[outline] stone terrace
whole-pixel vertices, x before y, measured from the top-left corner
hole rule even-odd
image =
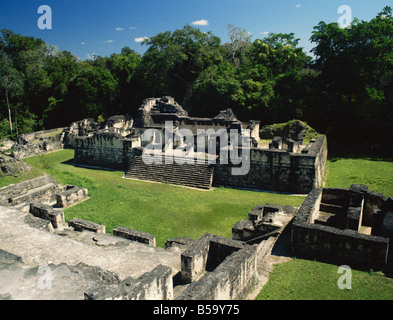
[[[7,268],[2,265],[2,260],[0,255],[0,282],[2,286],[0,294],[10,294],[12,299],[83,299],[83,293],[92,285],[91,280],[84,288],[81,284],[77,285],[72,281],[64,281],[64,277],[74,277],[71,271],[79,265],[103,268],[101,273],[114,276],[122,280],[130,277],[137,278],[157,267],[161,264],[172,269],[173,276],[180,271],[180,249],[167,250],[150,246],[105,234],[96,234],[88,231],[76,232],[67,236],[67,230],[57,233],[51,233],[32,227],[25,222],[26,213],[7,207],[0,207],[0,250],[20,258],[16,259],[24,263],[19,269],[15,267]],[[40,276],[35,268],[51,264],[52,274],[53,290],[36,290],[37,279],[33,281],[30,287],[24,278],[26,273],[22,270],[29,270],[34,273],[36,279]],[[50,296],[45,296],[46,291],[50,291]],[[79,273],[84,273],[79,268]],[[61,283],[61,287],[55,285]]]

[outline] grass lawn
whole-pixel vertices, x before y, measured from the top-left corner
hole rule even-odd
[[[362,158],[336,158],[334,159],[329,159],[326,166],[327,174],[327,182],[325,187],[348,188],[353,184],[362,184],[369,185],[369,190],[383,194],[386,196],[393,197],[393,162],[378,159]]]
[[[39,169],[34,167],[28,172],[26,172],[17,176],[7,176],[3,174],[0,173],[0,188],[6,186],[13,184],[20,183],[20,182],[28,180],[33,179],[42,175],[42,171]]]
[[[351,274],[344,272],[338,273],[339,266],[313,261],[298,259],[291,259],[290,261],[276,266],[271,274],[268,282],[257,297],[257,300],[393,300],[393,279],[387,277],[380,273],[351,270]],[[343,284],[350,285],[347,289],[340,289],[339,284],[340,277]],[[346,276],[350,276],[351,280],[347,282]]]
[[[64,211],[66,220],[76,217],[105,225],[107,233],[112,233],[112,229],[121,226],[152,233],[156,237],[157,245],[163,247],[167,239],[184,236],[197,239],[207,232],[231,238],[231,227],[241,219],[247,219],[248,212],[257,204],[264,204],[269,203],[298,206],[303,202],[305,197],[263,192],[239,190],[221,187],[210,191],[205,191],[157,183],[153,183],[123,179],[123,172],[99,170],[74,166],[67,162],[73,159],[74,154],[73,150],[63,150],[49,154],[25,159],[30,164],[45,171],[53,176],[59,184],[69,184],[78,185],[88,189],[90,199]]]

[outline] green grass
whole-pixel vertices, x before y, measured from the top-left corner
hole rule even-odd
[[[157,245],[163,247],[167,239],[184,236],[197,239],[207,232],[231,238],[231,227],[241,219],[247,219],[248,213],[256,204],[264,204],[269,203],[298,206],[303,202],[304,197],[263,192],[249,191],[226,188],[217,188],[211,191],[204,191],[157,183],[153,183],[123,179],[123,172],[99,170],[77,167],[65,162],[73,159],[73,150],[63,150],[42,156],[32,157],[24,160],[32,165],[52,175],[58,183],[78,185],[88,189],[90,199],[75,206],[65,210],[65,219],[69,220],[75,217],[104,224],[108,233],[112,233],[113,228],[122,226],[151,233],[156,237]]]
[[[351,280],[349,289],[340,289],[338,283],[340,277],[347,276],[347,273],[338,273],[338,266],[314,261],[298,259],[292,259],[285,263],[276,265],[267,283],[256,299],[259,300],[393,300],[393,279],[387,277],[380,273],[351,270]],[[350,283],[345,280],[344,283],[348,285]]]
[[[332,188],[332,187],[339,188],[348,188],[353,184],[362,184],[369,185],[369,190],[383,194],[386,196],[393,197],[393,162],[384,160],[367,158],[335,158],[329,160],[326,167],[327,177],[327,182],[325,187]]]
[[[28,180],[33,179],[44,174],[40,169],[36,168],[32,168],[29,172],[24,172],[22,175],[22,173],[15,177],[16,176],[11,176],[0,173],[0,188],[5,186],[22,182]]]

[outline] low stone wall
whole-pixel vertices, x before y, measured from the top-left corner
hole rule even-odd
[[[386,265],[389,247],[389,238],[385,237],[364,234],[357,232],[361,226],[363,207],[363,201],[360,193],[354,185],[349,189],[314,189],[307,197],[300,207],[292,225],[291,238],[292,253],[294,256],[315,259],[331,263],[345,264],[353,267],[378,270],[382,269]],[[344,218],[346,222],[343,229],[326,225],[314,224],[314,220],[320,209],[321,201],[330,204],[339,204],[348,210]]]
[[[30,205],[29,212],[33,214],[34,216],[45,220],[49,220],[54,228],[58,228],[63,226],[65,222],[64,217],[64,212],[60,211],[55,211],[51,206],[37,202],[31,202]]]
[[[73,228],[74,228],[75,231],[81,231],[85,230],[98,233],[105,233],[105,225],[101,225],[90,221],[83,220],[83,219],[74,218],[68,222],[68,225]]]
[[[135,230],[129,228],[123,227],[118,227],[114,229],[113,230],[113,235],[116,236],[124,238],[132,241],[136,241],[142,243],[155,247],[156,245],[156,241],[155,237],[151,234],[146,232]]]
[[[238,241],[221,237],[207,233],[189,247],[181,256],[181,275],[184,282],[192,282],[187,288],[177,299],[180,300],[187,300],[191,299],[200,300],[231,300],[244,298],[255,284],[256,278],[256,254],[257,248]]]
[[[243,299],[249,293],[256,283],[256,276],[257,272],[256,267],[257,247],[248,245],[243,245],[240,249],[237,245],[234,247],[224,245],[227,256],[218,265],[214,270],[207,272],[197,281],[190,284],[187,288],[176,300],[230,300]],[[213,253],[209,256],[214,257],[216,253]],[[230,243],[237,243],[233,239]],[[221,254],[220,260],[224,257]],[[217,249],[220,251],[216,242]]]
[[[162,265],[158,265],[156,268],[149,272],[147,272],[137,279],[129,278],[122,281],[118,284],[113,285],[97,284],[87,290],[84,294],[85,300],[173,300],[173,290],[172,271],[169,267]]]

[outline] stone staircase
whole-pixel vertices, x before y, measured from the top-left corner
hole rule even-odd
[[[161,155],[157,157],[162,157],[162,164],[156,164],[156,161],[152,164],[146,164],[140,155],[135,155],[129,169],[125,174],[125,178],[166,183],[204,189],[210,189],[213,181],[213,167],[208,164],[197,164],[196,161],[192,164],[188,163],[180,164],[174,159],[173,164],[165,163],[165,158]]]
[[[0,188],[0,205],[7,206],[23,206],[25,203],[36,200],[50,201],[54,196],[57,189],[57,184],[53,177],[49,175],[43,175],[43,176],[30,180]]]

